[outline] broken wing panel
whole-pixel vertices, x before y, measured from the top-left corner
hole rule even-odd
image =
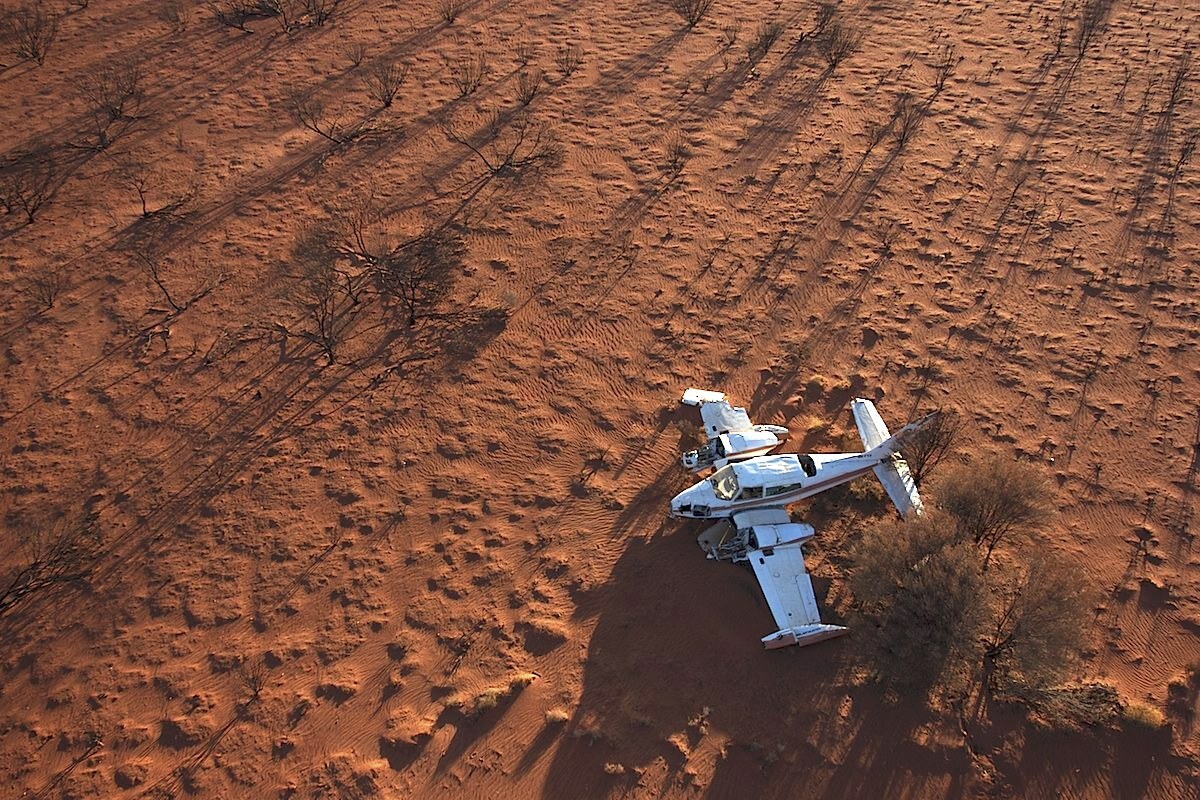
[[[787,629],[819,623],[819,613],[810,577],[806,571],[801,546],[795,545],[756,550],[749,552],[749,559],[779,629]]]
[[[700,413],[704,424],[706,436],[711,439],[723,434],[749,431],[753,429],[751,421],[744,408],[731,406],[727,401],[704,403],[700,406]]]

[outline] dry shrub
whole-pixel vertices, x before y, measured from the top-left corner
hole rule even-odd
[[[486,57],[482,51],[477,53],[464,55],[456,60],[446,62],[451,82],[458,92],[458,97],[465,97],[473,93],[480,87],[491,70]]]
[[[39,66],[43,64],[50,48],[57,37],[59,26],[59,16],[47,10],[42,0],[36,0],[21,5],[4,13],[2,20],[6,38],[14,42],[18,57],[34,60]]]
[[[445,24],[449,25],[453,24],[464,9],[466,5],[465,0],[439,0],[436,10],[439,17]]]
[[[783,25],[776,21],[764,21],[757,30],[754,38],[747,47],[747,59],[751,65],[755,65],[764,58],[781,35],[784,29]]]
[[[1162,711],[1154,707],[1139,703],[1131,703],[1122,708],[1122,719],[1134,727],[1152,730],[1160,730],[1166,727],[1167,721]]]
[[[689,29],[699,23],[708,13],[712,5],[712,0],[667,0],[669,6],[682,17]]]
[[[17,544],[18,556],[16,562],[0,580],[0,617],[28,599],[53,587],[86,579],[91,573],[101,554],[101,536],[95,517],[89,516],[81,520],[60,520],[52,522],[37,522],[20,531]]]
[[[984,550],[984,568],[998,545],[1017,530],[1033,532],[1045,526],[1054,510],[1051,500],[1051,488],[1042,471],[1029,464],[1005,458],[993,457],[982,461],[960,465],[948,473],[936,488],[937,504],[954,518],[960,535],[969,539]]]
[[[834,19],[829,24],[823,35],[817,39],[817,48],[826,62],[830,70],[834,70],[848,57],[858,50],[861,43],[861,36],[858,31]]]
[[[581,48],[576,44],[562,45],[557,51],[555,57],[555,62],[564,80],[569,77],[577,70],[581,63],[583,54]]]
[[[919,486],[953,449],[962,432],[963,424],[961,417],[954,411],[949,409],[939,409],[937,416],[908,440],[903,447],[903,456],[909,467],[910,473],[915,483]]]
[[[384,60],[373,64],[364,79],[368,96],[383,108],[390,108],[399,90],[406,80],[409,73],[409,68],[406,64],[389,60]]]
[[[881,678],[894,685],[929,689],[970,659],[985,613],[985,586],[974,547],[960,538],[952,518],[934,511],[908,521],[886,521],[868,530],[853,551],[854,567],[850,581],[857,607],[875,631],[869,647]]]
[[[1082,571],[1050,553],[1036,551],[1024,553],[1027,565],[1002,567],[989,572],[993,601],[991,620],[983,636],[985,677],[993,687],[1019,685],[1032,688],[1045,688],[1059,683],[1081,649],[1091,606]]]
[[[540,91],[543,79],[543,73],[539,70],[526,71],[522,70],[517,77],[517,85],[516,96],[519,103],[523,106],[528,106]]]
[[[58,163],[56,156],[49,152],[41,155],[27,154],[0,168],[0,205],[9,213],[22,212],[26,218],[26,222],[31,224],[42,207],[52,198],[60,183]]]

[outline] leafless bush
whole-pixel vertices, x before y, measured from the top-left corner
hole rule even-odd
[[[451,25],[455,22],[466,6],[465,0],[439,0],[437,7],[437,12],[440,19],[447,25]]]
[[[32,59],[39,65],[43,64],[50,48],[57,37],[59,26],[59,16],[48,10],[41,0],[34,0],[34,2],[27,2],[3,15],[3,21],[6,37],[15,43],[17,55],[21,58]]]
[[[345,140],[340,119],[330,117],[323,103],[308,93],[298,90],[289,94],[286,101],[288,112],[294,122],[318,134],[333,143],[342,144]]]
[[[1087,599],[1086,585],[1080,570],[1047,552],[1025,553],[1027,564],[996,569],[990,572],[994,601],[991,618],[984,629],[983,644],[984,683],[991,688],[1017,685],[1027,688],[1045,688],[1059,682],[1081,648],[1091,606]]]
[[[367,48],[362,42],[357,43],[352,43],[347,45],[342,48],[342,53],[350,63],[352,68],[356,68],[360,66],[367,54]]]
[[[953,449],[963,429],[963,423],[957,413],[949,409],[940,409],[937,416],[927,425],[913,436],[905,443],[902,454],[908,465],[910,473],[915,483],[920,486],[929,475]]]
[[[451,122],[441,129],[448,140],[469,148],[491,176],[517,175],[538,167],[555,165],[562,159],[562,150],[552,133],[546,126],[534,123],[526,117],[521,117],[508,127],[501,127],[496,117],[482,134],[468,135],[459,132]]]
[[[858,50],[861,43],[861,35],[854,29],[841,23],[835,19],[829,25],[824,35],[817,40],[817,47],[831,71],[836,69],[844,60]]]
[[[319,223],[303,227],[292,249],[292,261],[300,272],[299,302],[303,306],[312,329],[301,332],[301,336],[319,346],[330,365],[336,363],[336,351],[344,330],[344,315],[346,310],[359,302],[360,287],[352,275],[338,266],[339,255],[329,228]]]
[[[214,19],[218,24],[247,32],[251,32],[246,23],[254,16],[252,12],[253,5],[245,0],[231,0],[227,2],[210,2],[207,7]]]
[[[373,273],[375,283],[383,296],[399,303],[409,327],[414,326],[424,316],[431,313],[461,269],[465,248],[462,237],[446,228],[427,232],[398,246],[376,264]]]
[[[390,108],[397,93],[404,83],[409,73],[409,68],[407,64],[389,60],[384,60],[374,63],[364,79],[368,95],[384,108]]]
[[[537,49],[532,43],[525,41],[517,44],[515,50],[515,57],[518,65],[523,68],[536,59],[537,55]]]
[[[22,533],[18,547],[20,555],[16,565],[0,584],[0,617],[30,597],[54,586],[77,582],[86,578],[90,575],[100,554],[101,537],[94,518],[90,517],[80,521],[63,521],[32,526]]]
[[[543,73],[539,70],[530,71],[522,70],[517,77],[517,85],[516,96],[519,103],[523,106],[528,106],[540,91],[543,79]]]
[[[978,462],[973,462],[958,466],[946,475],[936,488],[937,503],[953,517],[961,534],[984,550],[984,568],[988,564],[996,546],[1017,530],[1035,531],[1044,526],[1053,512],[1048,482],[1042,472],[1032,465],[1010,459],[995,457]]]
[[[916,102],[908,92],[901,92],[896,99],[893,114],[895,136],[897,149],[902,150],[916,132],[925,113],[926,108]]]
[[[680,174],[691,156],[691,148],[685,140],[679,137],[672,137],[666,144],[664,148],[663,160],[660,166],[661,172],[670,178],[675,178]]]
[[[1083,59],[1088,51],[1105,31],[1107,27],[1107,20],[1112,4],[1112,0],[1084,0],[1079,20],[1074,43],[1076,51],[1075,59],[1077,63]]]
[[[577,70],[581,63],[583,54],[579,45],[575,44],[570,44],[559,47],[555,56],[555,62],[564,80],[570,77]]]
[[[711,8],[712,0],[667,0],[670,7],[684,19],[687,28],[692,28],[704,18]]]
[[[932,66],[934,72],[933,95],[938,96],[943,91],[946,83],[962,60],[952,44],[946,44],[939,52]]]
[[[32,276],[23,287],[23,293],[33,301],[37,308],[44,310],[48,310],[52,308],[62,292],[68,288],[68,283],[65,271],[59,268],[48,268]]]
[[[490,67],[484,53],[478,52],[472,55],[464,55],[456,60],[447,62],[451,82],[457,90],[460,97],[465,97],[475,92],[490,72]]]
[[[156,9],[155,13],[158,19],[170,26],[173,32],[179,33],[185,30],[189,24],[192,8],[182,0],[163,0]]]
[[[39,156],[29,155],[21,157],[0,169],[0,203],[8,213],[21,212],[25,214],[27,223],[32,223],[36,215],[48,200],[53,196],[59,185],[57,160],[51,152]]]
[[[149,208],[148,201],[150,192],[153,187],[161,178],[161,173],[144,161],[137,158],[126,158],[119,162],[116,171],[116,176],[119,183],[131,190],[137,195],[140,204],[142,218],[149,217],[152,213]]]
[[[334,18],[340,7],[342,0],[304,0],[304,11],[308,24],[322,26]]]
[[[896,685],[930,688],[974,658],[977,637],[984,619],[986,593],[977,555],[970,543],[962,541],[955,529],[954,521],[934,511],[907,521],[888,521],[868,530],[852,552],[854,566],[850,581],[857,608],[872,626],[870,645],[881,678]]]
[[[836,18],[837,12],[837,5],[833,2],[820,2],[817,7],[814,22],[814,29],[809,36],[821,36],[825,33]]]
[[[109,121],[116,121],[126,116],[126,113],[140,101],[142,73],[139,65],[131,61],[118,61],[105,66],[90,74],[86,75],[80,80],[78,89],[81,97],[86,100],[95,112],[105,115]]]
[[[765,57],[781,35],[784,29],[783,25],[776,21],[764,21],[757,30],[754,38],[747,47],[747,60],[751,65],[755,65]]]
[[[723,27],[720,34],[719,43],[721,52],[726,52],[734,47],[740,34],[741,28],[740,23],[733,23]]]

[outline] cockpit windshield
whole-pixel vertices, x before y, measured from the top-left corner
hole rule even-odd
[[[709,479],[717,498],[728,501],[734,499],[739,494],[739,485],[731,464],[716,471]]]

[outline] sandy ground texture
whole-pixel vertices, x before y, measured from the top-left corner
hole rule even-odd
[[[331,19],[251,17],[240,31],[188,0],[49,0],[60,27],[41,67],[5,43],[0,76],[0,158],[27,190],[0,222],[0,505],[5,579],[21,565],[30,542],[84,529],[87,574],[26,595],[0,615],[0,796],[39,797],[1196,797],[1200,735],[1167,685],[1200,657],[1200,562],[1194,548],[1200,444],[1200,161],[1189,152],[1200,126],[1195,45],[1200,13],[1190,0],[1031,2],[841,1],[835,13],[861,46],[832,64],[811,2],[720,0],[693,30],[657,0],[466,0],[448,23],[433,0],[342,1]],[[1026,456],[1052,475],[1062,513],[1042,538],[1085,570],[1097,601],[1078,678],[1111,682],[1125,698],[1170,712],[1161,736],[1117,726],[1067,733],[1029,724],[1019,709],[998,708],[967,740],[947,709],[887,699],[863,677],[862,631],[811,648],[765,653],[756,639],[774,629],[751,573],[703,560],[692,525],[665,520],[666,500],[688,481],[675,460],[692,421],[676,402],[689,385],[726,390],[760,421],[791,425],[796,447],[834,449],[852,429],[847,402],[869,396],[892,425],[939,404],[959,408],[968,424],[961,451]],[[360,281],[361,259],[333,276],[309,268],[327,247],[390,249],[451,267],[407,286],[420,314]],[[849,613],[844,564],[835,557],[881,503],[825,512],[808,559],[829,619]],[[389,63],[408,73],[389,106],[376,91]],[[769,22],[780,25],[768,47],[754,48]]]

